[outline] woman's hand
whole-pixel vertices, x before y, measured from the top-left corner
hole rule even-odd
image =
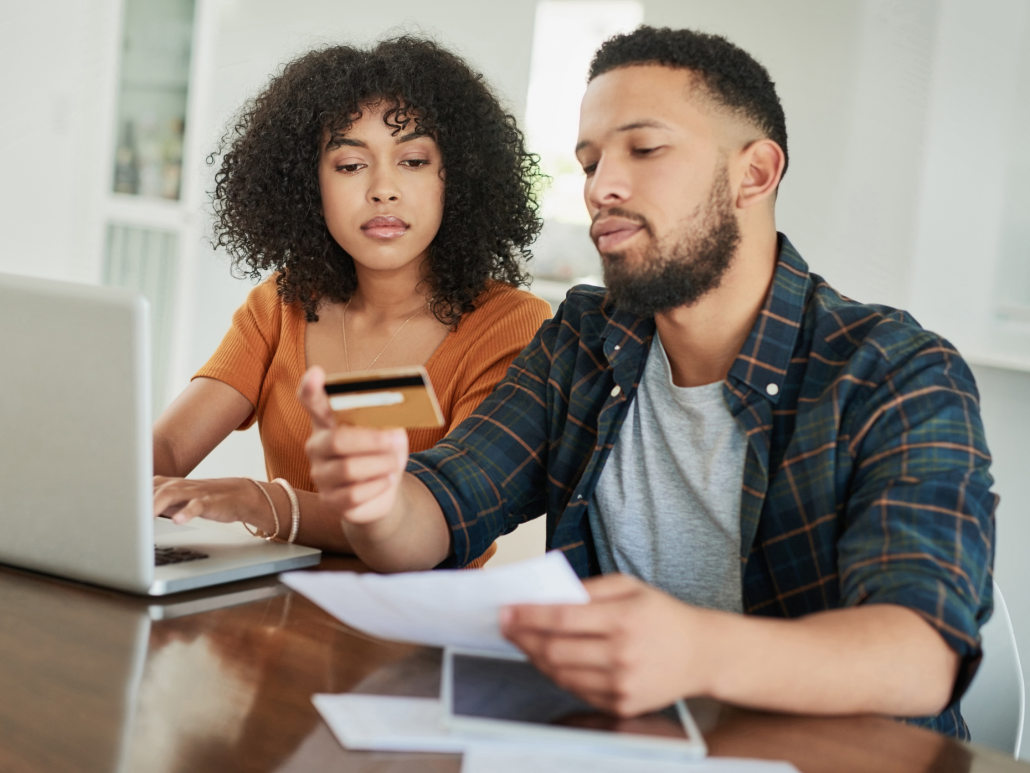
[[[258,489],[258,485],[274,499],[284,492],[275,484],[257,484],[245,478],[191,479],[160,476],[154,476],[154,515],[170,516],[175,523],[183,524],[195,517],[224,522],[242,521],[273,535],[276,531],[276,525],[268,501]],[[289,527],[290,507],[287,501],[284,509],[280,503],[275,504],[279,514],[280,534]]]

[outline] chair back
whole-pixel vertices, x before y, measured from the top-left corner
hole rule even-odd
[[[1009,611],[996,581],[993,586],[994,612],[987,624],[981,630],[983,660],[973,681],[961,701],[961,711],[970,730],[972,742],[994,748],[1018,758],[1020,750],[1025,708],[1025,691],[1021,666]]]

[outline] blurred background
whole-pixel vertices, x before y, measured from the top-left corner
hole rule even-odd
[[[0,271],[137,288],[149,296],[153,311],[155,412],[179,392],[216,347],[251,284],[231,277],[225,255],[213,251],[208,240],[213,169],[205,161],[234,114],[289,59],[313,47],[335,42],[366,43],[399,31],[429,35],[471,61],[520,121],[552,182],[543,199],[546,228],[534,251],[534,291],[556,304],[572,282],[599,281],[599,264],[586,234],[580,175],[572,154],[580,98],[591,53],[604,38],[640,24],[685,26],[725,35],[765,64],[777,85],[787,116],[791,161],[778,201],[779,224],[814,270],[849,297],[906,308],[925,326],[946,336],[965,354],[977,378],[1000,502],[995,576],[1007,595],[1024,663],[1030,664],[1030,287],[1030,3],[1024,0],[718,0],[420,1],[368,3],[345,0],[0,0]],[[202,476],[264,474],[257,430],[233,434],[194,474]],[[543,520],[503,538],[500,561],[543,550]]]

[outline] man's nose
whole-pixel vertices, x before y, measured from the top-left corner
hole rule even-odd
[[[597,163],[593,173],[585,181],[584,195],[587,206],[591,213],[603,208],[625,203],[631,196],[631,188],[629,176],[625,166],[610,158],[602,157]]]

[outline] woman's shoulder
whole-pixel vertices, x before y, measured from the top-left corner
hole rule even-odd
[[[533,320],[538,324],[552,316],[551,306],[548,302],[530,292],[496,280],[491,279],[476,300],[474,311],[465,315],[466,319],[476,317],[481,323],[513,314],[526,317]]]
[[[299,303],[285,304],[279,292],[277,281],[278,274],[273,274],[259,283],[249,291],[244,306],[254,317],[270,321],[275,320],[298,317],[304,320],[304,313]]]

